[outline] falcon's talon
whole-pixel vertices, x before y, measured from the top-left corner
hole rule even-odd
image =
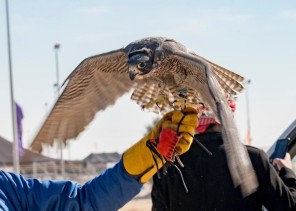
[[[161,109],[159,105],[157,104],[159,103],[155,103],[158,109],[158,114],[161,115]]]

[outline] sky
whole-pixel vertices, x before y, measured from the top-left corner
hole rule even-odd
[[[28,148],[57,98],[53,84],[57,82],[54,44],[59,43],[61,48],[58,52],[59,64],[59,83],[61,84],[80,62],[87,57],[124,47],[132,41],[151,36],[155,37],[162,36],[172,38],[186,46],[190,50],[207,59],[239,74],[252,81],[244,92],[238,95],[237,108],[235,118],[242,142],[244,143],[249,118],[252,143],[252,146],[267,149],[296,118],[296,93],[295,89],[296,69],[296,2],[292,0],[266,0],[218,1],[211,0],[203,1],[193,0],[175,1],[142,1],[129,0],[121,1],[79,0],[51,1],[15,0],[9,2],[9,9],[13,82],[13,90],[15,101],[22,107],[24,115],[23,124],[23,145]],[[97,114],[94,120],[76,139],[70,141],[70,146],[64,151],[65,159],[82,159],[90,153],[109,152],[122,152],[132,144],[141,139],[146,132],[146,128],[158,115],[140,109],[138,105],[130,100],[131,92],[118,100],[115,105]],[[0,1],[0,136],[12,141],[11,105],[8,60],[5,1]],[[55,147],[43,151],[45,155],[56,157],[57,151]],[[249,105],[249,117],[247,115],[247,105]]]

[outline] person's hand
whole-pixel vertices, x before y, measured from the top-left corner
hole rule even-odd
[[[284,167],[291,169],[292,169],[292,163],[291,158],[289,153],[286,153],[285,157],[284,159],[276,158],[273,160],[273,165],[276,165],[278,167],[279,171]]]
[[[158,136],[157,145],[157,149],[167,160],[172,161],[174,160],[174,154],[180,155],[188,151],[192,143],[195,130],[198,124],[197,110],[190,107],[188,107],[180,111],[174,111],[167,114],[166,117],[170,117],[165,120],[166,121],[161,122],[161,130]]]
[[[198,124],[197,111],[192,108],[187,108],[182,111],[172,111],[166,114],[155,126],[148,134],[125,152],[122,159],[124,168],[128,174],[137,178],[142,183],[146,182],[156,173],[158,169],[162,167],[166,161],[171,159],[175,153],[180,154],[187,152],[191,145],[195,130]]]

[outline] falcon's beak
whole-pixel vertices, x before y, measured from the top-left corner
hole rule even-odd
[[[136,76],[138,73],[136,70],[129,69],[129,76],[131,80],[134,80]]]

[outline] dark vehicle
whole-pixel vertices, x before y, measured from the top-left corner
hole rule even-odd
[[[291,156],[293,163],[293,169],[295,173],[296,171],[296,132],[296,118],[289,126],[281,135],[278,139],[270,148],[267,152],[267,154],[271,160],[274,156],[275,151],[277,143],[284,141],[282,140],[286,140],[288,141],[287,152],[289,152]]]
[[[276,147],[276,146],[279,141],[286,140],[288,141],[287,151],[291,156],[291,157],[293,164],[293,169],[296,174],[296,118],[288,127],[280,136],[275,142],[269,149],[267,152],[267,154],[271,160],[273,159]],[[263,211],[269,211],[265,208],[263,208]]]

